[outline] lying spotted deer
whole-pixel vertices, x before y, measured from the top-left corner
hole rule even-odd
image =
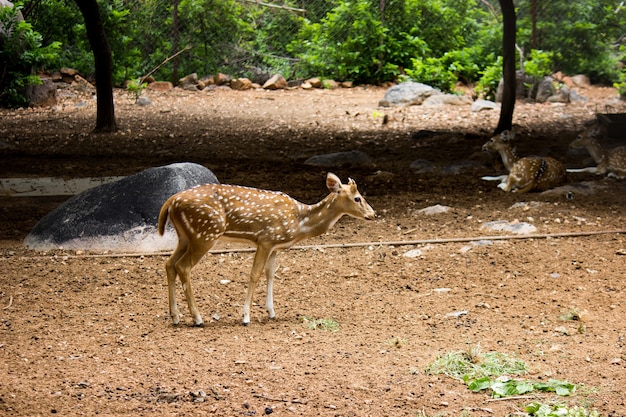
[[[509,173],[498,186],[506,192],[511,192],[525,193],[531,191],[542,191],[559,186],[565,182],[566,178],[566,172],[562,164],[554,158],[548,157],[533,156],[518,158],[510,144],[515,134],[511,131],[504,131],[493,137],[483,145],[482,150],[494,150],[499,152],[505,167]]]
[[[174,324],[179,324],[180,316],[175,297],[176,276],[180,278],[189,309],[195,325],[202,325],[203,321],[196,305],[190,282],[190,271],[220,238],[250,241],[257,246],[243,309],[243,325],[250,324],[250,309],[255,288],[264,270],[267,280],[266,309],[271,319],[275,317],[273,302],[273,281],[275,269],[276,251],[288,248],[299,241],[325,233],[344,215],[369,220],[375,219],[375,212],[358,191],[356,183],[351,179],[345,184],[334,174],[328,173],[326,181],[330,194],[317,204],[309,205],[297,201],[284,193],[231,185],[209,184],[198,186],[176,194],[168,199],[161,208],[158,223],[158,232],[163,235],[168,218],[178,234],[178,245],[166,264],[168,287],[169,310]]]
[[[576,139],[569,146],[573,148],[580,148],[585,147],[598,165],[595,167],[576,169],[569,169],[568,172],[591,172],[600,175],[608,174],[608,176],[614,177],[622,179],[626,178],[626,146],[622,146],[611,149],[604,149],[597,140],[602,135],[602,131],[599,126],[595,125],[586,129],[578,135]]]

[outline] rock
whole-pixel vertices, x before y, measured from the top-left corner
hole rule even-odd
[[[77,75],[74,76],[74,80],[71,84],[74,89],[82,91],[89,94],[95,94],[96,90],[95,86],[86,79],[77,74]]]
[[[481,164],[475,161],[469,160],[461,161],[444,167],[440,169],[440,173],[444,175],[456,175],[461,174],[465,172],[474,170],[475,169],[482,168]]]
[[[149,83],[146,89],[149,90],[162,92],[169,91],[173,89],[173,85],[171,82],[165,81],[154,81],[156,82]]]
[[[403,256],[409,258],[415,258],[419,257],[423,255],[423,251],[419,249],[413,249],[404,253]]]
[[[536,227],[528,223],[524,222],[511,222],[503,220],[484,222],[480,229],[487,229],[491,231],[499,231],[510,232],[516,234],[529,234],[534,233],[537,231]]]
[[[290,80],[287,82],[288,86],[288,88],[296,88],[301,86],[304,82],[303,80],[299,79],[295,80]]]
[[[36,250],[50,250],[60,248],[78,250],[149,251],[172,249],[176,245],[175,233],[169,230],[167,239],[158,236],[156,228],[159,211],[163,203],[173,194],[203,183],[218,183],[217,179],[211,171],[203,166],[191,163],[180,163],[161,167],[155,167],[111,183],[107,183],[85,191],[71,198],[41,219],[34,227],[24,241],[26,247]]]
[[[313,88],[312,84],[310,82],[306,81],[302,83],[300,87],[303,89],[308,90]]]
[[[221,73],[218,73],[213,76],[214,84],[218,86],[221,86],[230,84],[232,77],[229,75]]]
[[[252,81],[247,78],[237,78],[230,81],[230,87],[234,90],[242,91],[247,90],[252,88]]]
[[[137,99],[136,104],[140,106],[147,106],[152,105],[152,102],[149,97],[145,96],[142,96]]]
[[[472,103],[470,110],[475,113],[486,110],[492,110],[497,109],[501,106],[499,104],[488,100],[480,99]]]
[[[547,98],[546,102],[551,103],[569,103],[570,101],[570,89],[566,86],[565,85],[561,87],[561,88],[557,93]]]
[[[192,73],[180,79],[179,78],[178,85],[180,86],[184,89],[186,89],[190,86],[192,86],[195,88],[198,82],[198,78],[197,73]]]
[[[65,75],[73,78],[75,76],[79,74],[80,73],[76,70],[71,68],[63,67],[58,71],[60,72],[62,76]]]
[[[432,215],[437,214],[449,212],[448,211],[452,208],[448,206],[444,206],[437,204],[436,205],[427,207],[422,209],[418,210],[419,213],[426,215]]]
[[[322,88],[329,90],[331,90],[339,88],[339,84],[335,81],[330,79],[324,79],[322,83]]]
[[[199,79],[199,83],[202,83],[203,86],[206,87],[215,83],[215,80],[213,75],[206,75]]]
[[[535,82],[534,78],[518,70],[516,73],[516,99],[520,99],[528,97],[528,86],[534,86]],[[496,93],[496,102],[501,102],[504,88],[504,81],[501,77]]]
[[[344,81],[339,84],[341,88],[352,88],[353,86],[353,82],[351,81]]]
[[[423,101],[422,105],[429,107],[435,107],[447,105],[453,105],[457,106],[468,105],[472,104],[472,100],[468,97],[459,95],[451,94],[441,94],[435,95],[429,97]]]
[[[435,168],[434,164],[431,162],[427,160],[420,159],[412,162],[409,167],[414,173],[419,174],[430,173],[434,172]]]
[[[572,88],[569,93],[569,98],[570,102],[586,102],[588,101],[587,97],[585,97],[579,94],[574,90]]]
[[[369,167],[373,165],[370,157],[366,153],[356,150],[349,151],[320,155],[316,155],[309,158],[304,162],[305,165],[321,167],[333,167],[356,166],[362,166]]]
[[[591,86],[590,80],[587,76],[582,74],[578,74],[571,77],[570,77],[573,84],[577,87],[583,88],[587,88]]]
[[[263,84],[262,88],[265,89],[272,90],[285,89],[289,86],[285,78],[280,74],[276,74],[269,79]]]
[[[313,88],[320,88],[322,87],[322,83],[321,79],[315,77],[305,81],[306,82],[310,84]]]
[[[425,84],[409,81],[393,86],[387,90],[383,99],[379,102],[379,106],[384,107],[390,107],[400,105],[417,105],[421,104],[430,96],[442,94],[439,90]]]
[[[544,77],[544,79],[538,84],[537,91],[535,98],[536,102],[543,103],[547,101],[547,99],[555,93],[554,80],[552,77]]]
[[[25,94],[30,107],[49,107],[57,104],[57,93],[56,84],[50,79],[43,79],[42,84],[36,85],[27,85]]]

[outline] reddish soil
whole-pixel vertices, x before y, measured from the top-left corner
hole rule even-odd
[[[201,163],[213,170],[220,181],[283,191],[310,204],[325,197],[325,169],[304,165],[306,158],[315,154],[357,149],[370,154],[376,166],[332,169],[344,180],[352,176],[379,216],[373,223],[344,218],[327,234],[303,243],[320,246],[286,251],[279,256],[275,289],[276,320],[269,320],[264,310],[264,284],[257,289],[250,327],[239,325],[252,254],[244,251],[209,255],[194,269],[192,283],[206,326],[193,328],[181,290],[177,296],[184,315],[180,326],[172,326],[168,316],[164,263],[167,256],[29,251],[20,244],[32,226],[67,197],[30,198],[0,197],[0,390],[0,414],[13,416],[58,415],[226,415],[422,416],[519,416],[530,401],[557,402],[594,408],[603,416],[626,416],[626,283],[626,236],[626,195],[626,181],[571,173],[569,183],[589,181],[601,187],[595,192],[552,193],[506,194],[480,176],[503,173],[499,158],[479,150],[497,123],[498,112],[471,113],[466,107],[378,109],[383,88],[357,88],[330,91],[235,91],[151,93],[152,105],[141,108],[119,92],[116,109],[121,131],[107,136],[89,133],[95,124],[95,103],[87,97],[70,97],[54,109],[0,110],[0,177],[130,175],[151,166],[186,161]],[[562,379],[579,385],[575,395],[535,394],[493,402],[487,392],[473,393],[459,380],[423,372],[440,354],[477,348],[515,356],[530,365],[530,380]],[[607,87],[582,90],[589,102],[563,105],[516,103],[515,123],[520,126],[518,153],[552,155],[571,168],[591,165],[588,154],[568,151],[568,144],[595,113],[625,111],[619,104],[605,105],[616,93]],[[534,237],[502,239],[481,246],[462,240],[504,234],[481,229],[483,223],[494,220],[525,221],[537,227]],[[427,159],[442,167],[464,160],[475,160],[483,166],[460,175],[412,174],[408,164],[417,159]],[[336,320],[340,326],[335,332],[309,328],[303,318]],[[419,210],[438,204],[452,207],[446,214],[426,215]],[[423,250],[415,259],[403,255],[411,249]],[[580,320],[563,320],[564,315],[575,311]],[[415,134],[423,129],[444,132],[436,135]],[[343,243],[366,243],[350,247],[323,247]]]

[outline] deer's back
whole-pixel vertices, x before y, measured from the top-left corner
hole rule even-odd
[[[621,147],[614,148],[607,151],[607,164],[609,169],[615,169],[623,171],[626,171],[626,146],[619,146]]]
[[[206,184],[179,193],[172,203],[172,207],[187,218],[196,232],[201,233],[206,229],[230,238],[257,241],[261,240],[284,241],[290,241],[297,232],[298,222],[298,213],[303,205],[282,192],[263,190],[248,187],[217,184]]]
[[[566,179],[566,171],[562,164],[554,158],[548,157],[531,156],[522,158],[515,163],[509,175],[514,185],[520,188],[523,188],[532,183],[533,184],[532,190],[543,191],[560,185],[564,183]]]

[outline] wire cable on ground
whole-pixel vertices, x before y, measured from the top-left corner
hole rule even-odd
[[[294,246],[288,249],[295,250],[326,249],[333,248],[373,247],[388,246],[407,246],[418,245],[486,241],[521,240],[559,238],[581,237],[611,234],[626,234],[626,229],[620,229],[616,230],[586,231],[537,234],[513,235],[487,236],[448,238],[389,241],[363,242],[320,244],[316,245],[304,245]],[[78,255],[62,255],[68,258],[86,258],[129,257],[170,256],[172,252],[150,252],[148,253],[116,253],[94,254],[87,253]],[[207,253],[214,254],[241,253],[256,252],[256,247],[250,247],[246,248],[227,248],[211,250]]]

